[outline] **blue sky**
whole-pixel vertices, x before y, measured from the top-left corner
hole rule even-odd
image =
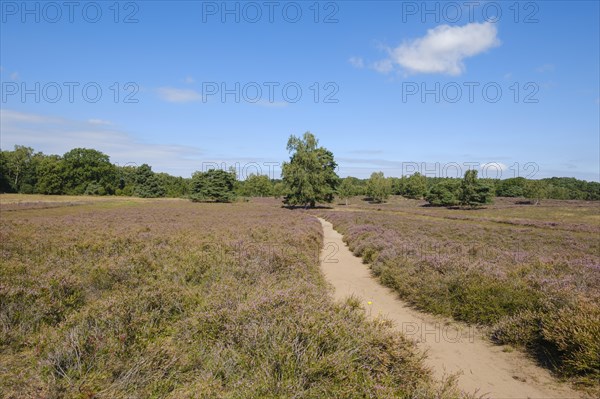
[[[216,165],[237,168],[241,176],[257,171],[279,177],[279,164],[290,157],[285,148],[288,137],[310,131],[337,157],[340,176],[366,177],[375,170],[394,177],[418,170],[430,176],[452,176],[473,166],[489,177],[534,177],[567,176],[596,181],[600,180],[600,80],[600,10],[598,1],[480,2],[343,1],[333,2],[228,2],[178,1],[100,2],[22,2],[2,1],[0,42],[1,112],[1,148],[10,150],[14,144],[27,145],[45,153],[63,153],[77,146],[105,151],[119,165],[149,163],[156,170],[184,176]]]

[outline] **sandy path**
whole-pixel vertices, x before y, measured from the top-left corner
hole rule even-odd
[[[383,316],[393,321],[395,327],[417,342],[418,347],[428,353],[426,363],[438,378],[459,373],[458,384],[461,389],[470,393],[477,392],[491,398],[531,398],[550,399],[581,398],[580,394],[555,381],[547,370],[538,367],[519,352],[503,352],[502,347],[494,345],[485,340],[472,328],[456,323],[449,324],[438,318],[413,310],[400,300],[392,290],[381,285],[373,278],[367,265],[362,264],[362,260],[352,254],[330,222],[320,219],[324,232],[324,248],[321,254],[321,265],[326,278],[335,288],[334,298],[340,301],[352,295],[358,296],[371,317]]]

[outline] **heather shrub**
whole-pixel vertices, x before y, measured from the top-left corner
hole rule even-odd
[[[600,309],[597,305],[582,298],[573,304],[562,307],[555,312],[548,312],[543,319],[542,330],[543,339],[555,346],[560,358],[560,368],[566,375],[581,377],[581,381],[600,383]]]
[[[490,327],[492,340],[501,344],[509,344],[528,350],[545,365],[575,382],[600,389],[600,358],[600,292],[599,243],[583,231],[593,230],[593,226],[562,224],[561,229],[551,230],[548,223],[521,219],[518,226],[497,216],[495,220],[457,216],[454,211],[429,208],[427,212],[420,209],[410,212],[404,207],[401,212],[386,212],[385,216],[373,211],[344,212],[322,211],[318,215],[331,221],[341,233],[355,255],[362,257],[382,283],[398,292],[399,296],[417,308],[428,312],[452,317],[466,322]]]
[[[461,398],[452,381],[436,384],[413,346],[383,321],[369,321],[355,298],[339,304],[332,301],[318,264],[318,251],[322,244],[322,229],[315,218],[302,212],[290,211],[266,203],[200,204],[187,201],[139,200],[135,203],[109,202],[48,209],[17,210],[0,219],[0,235],[4,242],[0,272],[0,398],[276,398],[284,397]]]

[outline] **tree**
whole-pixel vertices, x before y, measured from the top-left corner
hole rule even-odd
[[[136,183],[135,182],[136,173],[139,168],[133,164],[128,164],[123,166],[117,166],[117,175],[116,182],[117,188],[115,191],[115,195],[133,196]]]
[[[166,191],[164,196],[169,197],[183,197],[189,194],[189,180],[182,177],[174,176],[170,175],[166,173],[155,173],[157,178],[160,186]]]
[[[547,183],[541,180],[528,180],[525,190],[525,197],[529,199],[535,205],[539,205],[541,199],[547,198],[548,190]]]
[[[0,193],[12,192],[12,188],[10,183],[8,174],[9,172],[7,163],[8,159],[8,151],[0,151]]]
[[[34,155],[34,151],[32,148],[18,145],[14,145],[14,151],[3,151],[3,167],[6,178],[11,187],[11,191],[20,192],[23,183],[28,175],[32,174],[32,159]]]
[[[459,194],[459,200],[461,205],[465,206],[469,206],[473,208],[479,205],[492,203],[493,193],[490,187],[478,181],[477,176],[478,172],[475,170],[467,170],[461,183]]]
[[[272,195],[273,191],[273,185],[271,181],[267,175],[250,174],[243,183],[240,192],[243,195],[249,197],[267,197]]]
[[[383,202],[387,200],[392,190],[392,183],[390,179],[386,179],[383,172],[375,172],[371,174],[371,175],[369,180],[367,184],[367,196],[371,198],[374,202]]]
[[[218,202],[232,202],[235,198],[234,190],[236,181],[236,175],[234,171],[226,171],[219,169],[211,169],[205,172],[195,172],[192,177],[192,193],[191,198],[193,202],[211,200]]]
[[[287,144],[287,150],[291,153],[290,162],[284,162],[282,168],[282,174],[287,193],[284,199],[284,203],[293,206],[298,205],[314,207],[318,201],[329,203],[333,201],[339,178],[335,172],[337,166],[332,153],[323,147],[318,147],[318,141],[312,133],[306,132],[301,139],[291,135]]]
[[[496,195],[503,197],[520,197],[524,196],[527,184],[527,180],[522,177],[516,177],[514,178],[510,178],[500,181],[497,186]]]
[[[423,198],[427,191],[427,181],[426,177],[417,172],[407,178],[404,185],[404,191],[403,195],[408,198],[419,199]]]
[[[115,185],[117,174],[116,167],[110,163],[109,157],[101,152],[93,149],[76,148],[64,154],[63,159],[65,171],[65,188],[67,193],[76,195],[84,193],[88,184],[92,184],[101,186],[106,194],[113,194],[115,190]]]
[[[143,164],[136,169],[133,177],[135,185],[133,191],[136,196],[143,198],[150,198],[165,197],[165,188],[161,185],[158,177],[152,170],[150,166],[146,164]]]
[[[454,179],[447,179],[439,182],[432,187],[426,197],[426,199],[431,206],[453,206],[459,204],[459,196],[460,180]]]
[[[351,177],[346,177],[342,182],[338,189],[338,194],[340,198],[345,200],[346,207],[348,204],[348,199],[353,196],[357,195],[358,193],[356,182],[358,179]]]
[[[39,160],[37,168],[37,183],[35,189],[36,192],[42,194],[63,194],[64,190],[64,180],[65,172],[64,163],[59,155],[51,155],[49,156],[44,156]]]
[[[286,188],[284,183],[280,181],[277,182],[273,184],[273,198],[278,199],[285,196],[286,194]]]

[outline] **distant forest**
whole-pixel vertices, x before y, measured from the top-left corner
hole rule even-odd
[[[75,148],[62,155],[47,155],[28,147],[16,145],[13,151],[0,151],[0,193],[9,193],[69,195],[105,195],[134,196],[147,198],[170,197],[189,197],[193,195],[195,182],[203,173],[198,171],[190,178],[177,177],[164,173],[155,173],[148,164],[120,166],[111,163],[108,155],[93,149]],[[600,183],[562,177],[554,177],[534,181],[538,186],[538,197],[545,198],[567,200],[600,200]],[[430,177],[417,174],[409,176],[385,178],[390,185],[390,194],[414,198],[426,198],[434,187],[453,186],[461,179]],[[265,175],[250,175],[243,181],[236,178],[231,189],[235,196],[250,197],[283,197],[286,193],[286,188],[280,179],[270,179]],[[528,186],[531,181],[521,177],[503,179],[478,179],[491,188],[493,195],[505,197],[527,197]],[[359,195],[368,195],[369,179],[361,179],[349,177],[340,179],[338,187],[345,187],[346,194]]]

